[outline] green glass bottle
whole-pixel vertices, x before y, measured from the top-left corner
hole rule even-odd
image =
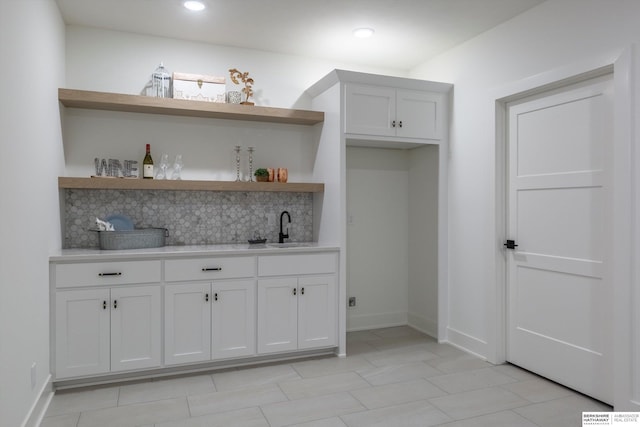
[[[143,162],[143,178],[146,179],[153,179],[154,175],[154,165],[152,157],[150,153],[150,144],[146,144],[146,153]]]

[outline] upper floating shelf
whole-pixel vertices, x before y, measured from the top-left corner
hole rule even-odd
[[[206,102],[166,98],[159,98],[137,95],[120,94],[60,88],[58,92],[59,101],[66,107],[127,112],[210,118],[253,121],[275,123],[306,125],[313,125],[324,121],[324,112],[244,105]]]
[[[105,189],[128,190],[170,190],[193,191],[224,191],[247,192],[324,192],[324,183],[294,183],[258,182],[211,181],[179,180],[134,179],[124,178],[110,178],[58,177],[58,187],[66,189]]]

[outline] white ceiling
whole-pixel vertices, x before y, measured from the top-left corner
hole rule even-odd
[[[197,14],[182,8],[182,0],[57,0],[65,22],[71,24],[205,42],[218,45],[248,48],[370,66],[407,70],[450,48],[467,40],[543,2],[545,0],[204,0],[208,9]],[[372,39],[357,39],[352,36],[352,30],[362,26],[375,28],[376,33]]]

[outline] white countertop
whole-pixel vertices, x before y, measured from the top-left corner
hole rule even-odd
[[[176,246],[167,246],[156,248],[121,250],[77,249],[62,249],[50,255],[50,262],[97,261],[124,260],[159,258],[170,258],[204,256],[235,255],[255,255],[335,251],[339,250],[339,246],[321,244],[314,242],[306,242],[300,243],[292,242],[283,244],[271,243],[264,245],[236,244],[202,245]]]

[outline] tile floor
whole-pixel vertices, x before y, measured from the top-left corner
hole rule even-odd
[[[415,426],[482,427],[581,426],[581,411],[610,411],[610,407],[511,365],[494,366],[448,345],[440,344],[407,326],[348,333],[348,358],[333,357],[280,363],[265,366],[82,390],[58,392],[53,398],[41,427],[139,426],[150,427],[268,427],[289,426],[322,427],[411,427]]]

